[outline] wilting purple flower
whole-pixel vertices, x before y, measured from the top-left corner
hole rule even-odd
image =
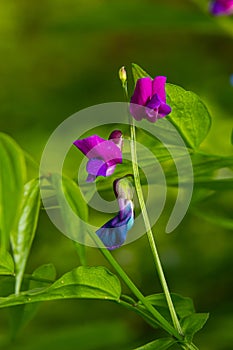
[[[121,151],[123,142],[122,133],[118,130],[114,130],[110,135],[108,140],[103,139],[97,135],[93,135],[89,137],[79,140],[74,141],[73,143],[89,160],[86,165],[86,169],[88,173],[87,182],[93,182],[97,176],[108,176],[112,175],[114,171],[117,164],[122,162],[122,153]]]
[[[210,2],[209,9],[209,10],[213,15],[218,16],[225,15],[229,15],[233,14],[233,0],[217,0]]]
[[[136,86],[131,101],[130,108],[130,112],[135,119],[139,121],[144,118],[154,123],[157,119],[162,118],[169,114],[171,112],[171,108],[166,102],[166,93],[165,91],[166,77],[162,76],[156,76],[153,80],[149,77],[141,78],[137,80]],[[140,107],[144,105],[144,108]]]
[[[114,218],[110,220],[106,223],[98,230],[96,232],[99,237],[102,241],[105,246],[108,250],[113,250],[120,247],[124,243],[126,239],[127,233],[132,227],[134,223],[134,207],[132,199],[133,195],[132,186],[130,182],[127,178],[123,178],[116,181],[114,185],[114,189],[117,196],[118,203],[120,211]]]

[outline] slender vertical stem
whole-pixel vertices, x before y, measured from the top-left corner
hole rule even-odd
[[[183,333],[174,307],[169,290],[164,274],[156,246],[149,219],[146,208],[142,190],[140,179],[139,171],[137,162],[136,139],[136,135],[134,121],[132,117],[131,120],[130,130],[131,136],[131,140],[130,144],[132,161],[133,172],[134,174],[135,186],[139,202],[146,229],[149,242],[158,274],[161,283],[167,302],[168,306],[174,326],[178,333],[182,335]]]
[[[157,271],[165,296],[171,316],[173,323],[175,328],[179,334],[183,335],[183,333],[175,310],[166,280],[164,274],[156,246],[149,219],[147,212],[143,194],[141,185],[137,159],[136,138],[136,133],[135,129],[134,120],[128,112],[128,116],[130,125],[130,144],[132,163],[135,185],[136,191],[138,198],[147,234]],[[127,101],[129,100],[128,93],[127,85],[127,81],[122,85],[125,95]]]

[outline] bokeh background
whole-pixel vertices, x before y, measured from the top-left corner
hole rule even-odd
[[[124,64],[129,70],[131,62],[136,62],[153,75],[166,75],[169,82],[182,86],[199,94],[206,103],[213,118],[212,129],[202,147],[203,151],[225,155],[233,154],[230,139],[232,127],[233,87],[230,83],[230,76],[233,72],[233,18],[214,18],[208,15],[208,1],[166,0],[50,0],[32,1],[0,0],[0,130],[9,134],[39,162],[44,146],[52,131],[66,118],[78,110],[96,104],[107,102],[123,101],[123,95],[118,76],[118,68]],[[233,289],[232,256],[233,241],[230,221],[216,222],[215,217],[219,211],[231,213],[232,193],[223,193],[207,206],[213,217],[202,218],[190,210],[178,228],[170,236],[163,233],[169,209],[163,213],[157,225],[156,237],[164,266],[171,290],[193,298],[197,312],[210,312],[210,318],[206,326],[196,337],[196,344],[203,350],[231,350],[233,342],[233,306],[232,295]],[[0,310],[0,348],[14,350],[60,349],[74,350],[132,349],[161,335],[152,329],[136,315],[108,302],[71,300],[42,303],[37,315],[21,332],[12,344],[5,344],[9,328],[7,311]],[[59,276],[79,264],[72,242],[55,229],[48,219],[46,213],[42,213],[27,268],[28,274],[43,263],[54,262]],[[114,253],[115,256],[145,294],[161,291],[158,280],[154,276],[154,266],[148,248],[146,236]],[[107,265],[100,254],[94,249],[88,248],[89,265]]]

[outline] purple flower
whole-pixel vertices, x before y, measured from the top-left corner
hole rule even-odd
[[[126,239],[127,233],[132,227],[134,223],[134,207],[132,199],[133,195],[132,186],[130,182],[127,178],[123,178],[116,181],[114,185],[114,189],[117,196],[118,203],[120,211],[114,218],[110,220],[101,227],[96,233],[102,241],[105,246],[108,250],[113,250],[120,247],[124,243]]]
[[[156,76],[153,80],[149,77],[142,78],[137,80],[136,86],[131,101],[130,108],[130,112],[135,119],[139,121],[144,118],[154,123],[157,119],[162,118],[169,114],[171,112],[171,108],[166,102],[166,93],[165,91],[166,77],[162,76]],[[144,108],[140,107],[143,106]]]
[[[112,175],[114,171],[117,164],[122,162],[122,153],[121,151],[123,142],[122,133],[118,130],[114,130],[110,135],[108,140],[103,139],[97,135],[93,135],[89,137],[79,140],[74,141],[73,143],[89,160],[86,165],[86,169],[88,173],[87,182],[93,182],[97,176],[108,176]]]
[[[233,14],[233,0],[217,0],[210,2],[209,9],[209,10],[213,15],[218,16],[225,15],[229,15]]]

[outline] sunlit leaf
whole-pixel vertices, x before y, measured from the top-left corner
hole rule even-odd
[[[178,130],[186,142],[189,147],[196,149],[206,137],[210,129],[211,123],[211,118],[208,111],[206,107],[199,97],[194,93],[190,91],[187,91],[180,87],[172,84],[166,84],[167,100],[168,104],[172,107],[172,111],[168,118],[174,125]]]
[[[76,298],[83,299],[83,298],[88,299],[117,300],[119,299],[121,292],[121,288],[120,283],[117,277],[103,267],[87,267],[81,266],[67,273],[60,278],[48,288],[38,288],[15,295],[4,298],[0,298],[0,308],[11,306],[51,300]]]
[[[195,333],[202,329],[206,322],[209,316],[209,314],[207,313],[195,313],[186,317],[181,320],[181,326],[187,340],[190,341],[191,341]]]
[[[16,282],[15,292],[18,293],[21,285],[26,264],[31,247],[34,237],[37,225],[39,214],[40,204],[40,200],[39,179],[33,179],[24,186],[24,193],[19,215],[18,221],[15,226],[15,228],[11,235],[11,241],[15,264]]]
[[[173,345],[177,343],[177,341],[171,338],[161,338],[156,340],[139,347],[134,350],[164,350],[168,349]]]
[[[26,171],[25,161],[23,152],[14,140],[9,136],[5,134],[0,133],[0,202],[0,243],[1,251],[8,250],[10,233],[15,222],[19,208],[21,198],[23,191],[23,186],[25,181]]]

